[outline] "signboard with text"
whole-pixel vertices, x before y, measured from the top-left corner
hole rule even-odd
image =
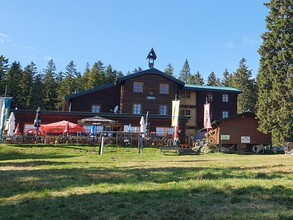
[[[241,143],[250,143],[250,136],[241,136]]]

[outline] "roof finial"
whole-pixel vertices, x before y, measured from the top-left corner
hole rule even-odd
[[[149,59],[149,68],[154,68],[154,59],[155,61],[157,57],[155,52],[153,48],[152,48],[149,53],[146,59]]]

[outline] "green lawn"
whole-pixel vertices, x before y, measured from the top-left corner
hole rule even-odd
[[[103,156],[98,155],[98,147],[86,146],[54,145],[0,145],[0,219],[7,219],[293,219],[293,157],[286,155],[243,155],[221,154],[199,155],[177,155],[173,152],[168,152],[161,154],[158,148],[145,148],[143,155],[139,154],[137,148],[106,147]]]

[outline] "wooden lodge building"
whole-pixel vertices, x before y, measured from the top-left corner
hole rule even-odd
[[[173,135],[173,128],[171,127],[172,101],[176,98],[180,99],[179,136],[181,143],[186,143],[190,144],[200,134],[199,130],[203,127],[203,107],[207,99],[211,104],[211,121],[222,119],[237,114],[237,97],[240,92],[240,90],[234,88],[226,87],[202,86],[198,85],[186,85],[181,81],[154,68],[150,65],[152,68],[119,78],[115,83],[97,87],[92,89],[76,93],[65,97],[63,111],[41,111],[41,123],[45,124],[63,120],[67,120],[74,123],[81,119],[98,116],[113,120],[117,122],[111,129],[115,131],[124,131],[130,127],[134,131],[139,129],[141,116],[146,116],[148,111],[149,117],[149,131],[158,135]],[[21,131],[24,132],[29,129],[33,128],[34,119],[36,112],[35,110],[14,110],[16,122],[20,124]],[[103,129],[110,129],[104,127]]]

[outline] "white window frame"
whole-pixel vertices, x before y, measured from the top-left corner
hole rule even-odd
[[[168,113],[167,109],[167,105],[159,105],[159,115],[167,115],[167,111]]]
[[[227,111],[222,111],[222,119],[229,117],[229,112]]]
[[[222,94],[222,102],[228,102],[229,100],[229,99],[228,96],[229,98],[228,94]]]
[[[94,104],[96,105],[92,105],[91,108],[91,112],[96,113],[100,113],[101,111],[101,105]]]
[[[139,103],[134,103],[133,106],[133,114],[141,114],[141,104]]]
[[[143,83],[141,82],[134,82],[133,87],[133,92],[136,93],[143,93]]]
[[[169,94],[169,84],[160,84],[160,94]]]

